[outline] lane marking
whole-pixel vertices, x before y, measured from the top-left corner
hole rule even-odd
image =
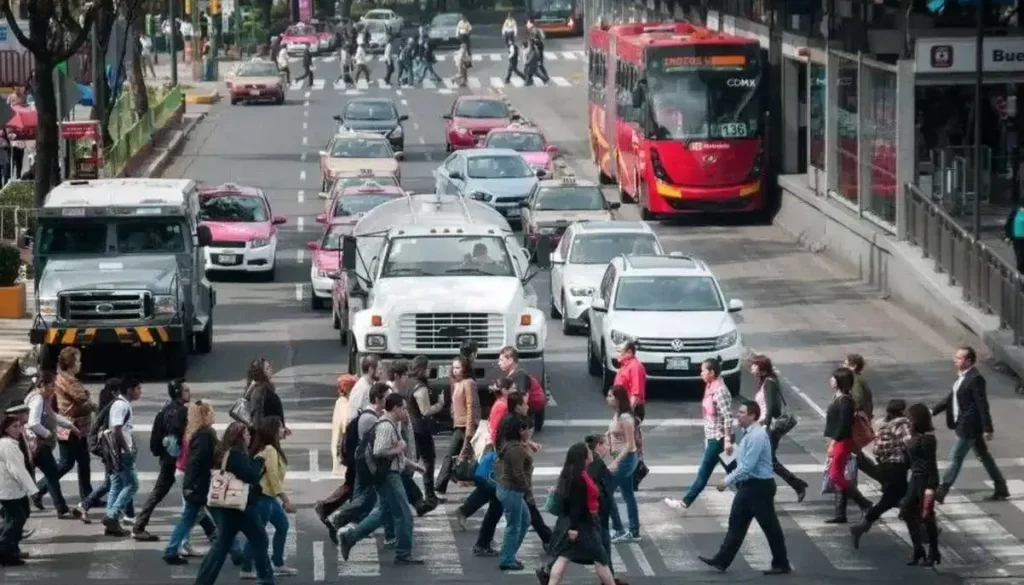
[[[400,89],[396,89],[396,95],[401,96],[403,95],[403,90],[399,88]]]
[[[310,98],[311,94],[311,92],[310,91],[306,91],[304,94],[304,98],[307,98],[306,105],[307,106],[309,105],[308,98]]]
[[[304,130],[308,130],[308,122],[303,121],[302,128]]]
[[[302,141],[303,146],[308,146],[308,138],[305,136],[303,136]]]
[[[420,144],[425,144],[425,141],[424,137],[420,136],[419,135],[418,140]]]
[[[303,299],[303,287],[304,287],[303,283],[295,283],[295,300],[301,302]],[[143,474],[139,474],[140,476]],[[290,474],[293,475],[295,474]]]
[[[524,87],[525,83],[524,82],[521,78],[517,77],[514,77],[510,79],[510,80],[513,86],[513,87],[520,88]]]
[[[655,572],[653,568],[643,552],[639,543],[630,543],[629,547],[644,576],[649,577],[655,577]]]
[[[418,123],[417,122],[413,122],[413,127],[415,130],[419,130],[420,127]]]
[[[668,570],[672,572],[689,572],[706,571],[707,567],[697,558],[697,548],[691,535],[698,533],[695,525],[680,521],[665,522],[666,516],[663,511],[649,506],[639,506],[639,514],[642,527],[649,537],[659,554]],[[617,572],[619,565],[617,559],[614,566]],[[675,546],[681,542],[681,546]]]
[[[402,106],[408,107],[408,101],[405,99],[401,99],[400,102]]]
[[[490,85],[495,88],[503,88],[505,85],[502,79],[499,77],[493,76],[495,77],[490,77]]]
[[[496,62],[497,62],[501,61],[503,56],[501,54],[495,53],[491,53],[490,56],[491,61]]]
[[[299,203],[303,203],[305,198],[303,190],[299,190],[297,193],[297,199]],[[305,180],[305,170],[304,172],[303,170],[302,175],[300,180]]]
[[[321,90],[324,88],[325,82],[323,79],[315,79],[312,86],[314,90]]]
[[[296,220],[296,227],[298,232],[303,232],[304,230],[305,218],[303,217],[298,217]]]
[[[551,81],[557,86],[564,87],[570,87],[572,83],[565,78],[560,76],[551,77]]]
[[[325,559],[324,555],[325,545],[324,541],[315,541],[312,543],[313,551],[313,578],[314,582],[321,582],[325,581]]]
[[[311,481],[314,482],[318,481],[321,475],[319,465],[318,455],[319,451],[318,449],[309,449],[309,472],[311,477]]]
[[[470,89],[481,89],[481,84],[480,80],[476,77],[471,77],[468,81],[468,85]]]
[[[303,181],[303,183],[306,179],[306,172],[307,171],[304,170],[300,171],[300,181]]]
[[[305,162],[307,158],[307,154],[306,152],[302,152],[300,155],[300,160],[301,162]]]
[[[308,109],[310,105],[310,103],[308,99],[306,99],[306,100],[304,103],[304,107]],[[308,115],[308,110],[304,112],[304,113]]]
[[[303,112],[303,116],[308,118],[309,114],[308,110],[304,111]],[[308,102],[306,105],[308,106]]]
[[[296,260],[298,264],[303,264],[304,260],[305,250],[301,248],[300,248],[296,250]]]

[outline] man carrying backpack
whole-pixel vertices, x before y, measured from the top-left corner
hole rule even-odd
[[[352,547],[381,527],[393,524],[396,538],[395,547],[395,564],[401,566],[416,566],[425,564],[423,560],[412,556],[413,519],[400,474],[407,466],[423,472],[422,465],[405,458],[406,444],[401,438],[398,425],[409,420],[404,397],[397,393],[390,393],[385,400],[384,412],[363,438],[357,456],[361,455],[360,464],[365,463],[367,475],[375,485],[377,504],[368,516],[353,529],[339,535],[341,557],[347,561]]]
[[[520,367],[518,352],[514,347],[506,346],[499,352],[498,367],[504,375],[512,380],[515,390],[526,395],[530,413],[533,419],[534,431],[538,432],[542,429],[545,417],[547,398],[546,393],[540,381]]]
[[[131,536],[136,540],[146,542],[158,541],[158,537],[147,532],[146,527],[154,510],[165,498],[175,482],[176,460],[180,453],[187,420],[187,405],[190,398],[190,390],[182,377],[168,382],[167,388],[169,400],[155,417],[150,435],[150,451],[160,464],[158,475],[152,489],[135,521]]]
[[[345,466],[356,470],[356,478],[353,493],[349,501],[337,508],[324,501],[318,502],[314,508],[319,519],[327,527],[331,541],[338,545],[338,535],[348,524],[360,522],[370,513],[376,504],[376,492],[357,456],[362,439],[373,427],[384,410],[385,398],[391,391],[385,383],[373,383],[368,392],[368,406],[358,411],[355,417],[349,422],[339,446],[339,456]],[[385,541],[394,541],[393,525],[385,524]],[[339,512],[331,519],[331,515],[336,508]]]
[[[140,381],[130,378],[123,380],[120,392],[109,405],[104,428],[100,430],[98,438],[101,452],[105,455],[111,474],[110,489],[108,493],[106,514],[103,520],[104,535],[122,537],[129,534],[120,527],[120,521],[128,506],[133,500],[138,488],[138,477],[136,469],[137,448],[133,434],[133,415],[131,403],[142,397],[142,386]]]

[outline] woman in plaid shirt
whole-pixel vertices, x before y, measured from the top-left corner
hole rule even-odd
[[[874,452],[882,488],[881,498],[865,514],[862,523],[850,527],[854,548],[858,548],[862,537],[882,514],[891,509],[898,507],[908,488],[907,474],[908,470],[906,445],[910,438],[910,423],[906,416],[906,402],[899,399],[892,399],[887,406],[885,419],[877,425],[876,441]]]

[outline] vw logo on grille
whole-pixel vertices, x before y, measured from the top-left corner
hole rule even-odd
[[[705,155],[702,159],[703,164],[708,165],[714,164],[718,161],[717,157],[713,155]]]
[[[96,311],[99,313],[108,313],[113,311],[113,305],[108,303],[104,303],[96,305]]]
[[[684,342],[680,339],[676,339],[671,341],[671,348],[675,351],[682,351],[684,348]]]

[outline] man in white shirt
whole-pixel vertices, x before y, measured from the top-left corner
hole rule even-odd
[[[372,387],[378,376],[379,360],[376,355],[368,355],[363,357],[360,365],[361,371],[361,375],[359,379],[353,387],[349,397],[349,406],[350,420],[356,419],[361,411],[370,407],[369,394]]]
[[[40,483],[46,485],[59,519],[80,519],[80,511],[69,508],[62,494],[57,464],[54,454],[57,444],[57,427],[67,429],[74,436],[78,432],[73,423],[52,409],[51,404],[55,391],[56,376],[53,372],[45,371],[40,376],[35,389],[26,397],[26,404],[29,410],[27,423],[25,427],[28,432],[26,436],[30,450],[35,450],[35,465],[43,476]],[[31,500],[38,510],[44,509],[40,493],[34,493]]]
[[[17,412],[12,414],[0,414],[0,518],[4,519],[0,531],[0,566],[19,566],[25,564],[24,557],[29,556],[21,551],[20,544],[24,537],[24,527],[29,514],[29,497],[37,492],[37,487],[26,465],[26,458],[20,444],[23,431],[23,416]]]
[[[395,71],[395,57],[393,53],[393,46],[395,42],[394,37],[389,36],[384,49],[383,58],[385,65],[384,81],[386,85],[391,85],[391,78]]]
[[[136,466],[137,449],[133,435],[132,403],[142,397],[142,386],[139,380],[127,377],[123,382],[121,392],[110,406],[108,417],[107,428],[103,433],[110,433],[117,452],[111,459],[117,467],[111,470],[111,481],[107,499],[106,515],[103,521],[106,536],[125,536],[129,533],[120,526],[120,519],[130,502],[134,499],[139,487]]]
[[[140,52],[140,56],[142,60],[142,64],[143,76],[148,71],[152,78],[156,78],[156,74],[154,64],[154,58],[153,43],[151,39],[145,35],[139,34]]]

